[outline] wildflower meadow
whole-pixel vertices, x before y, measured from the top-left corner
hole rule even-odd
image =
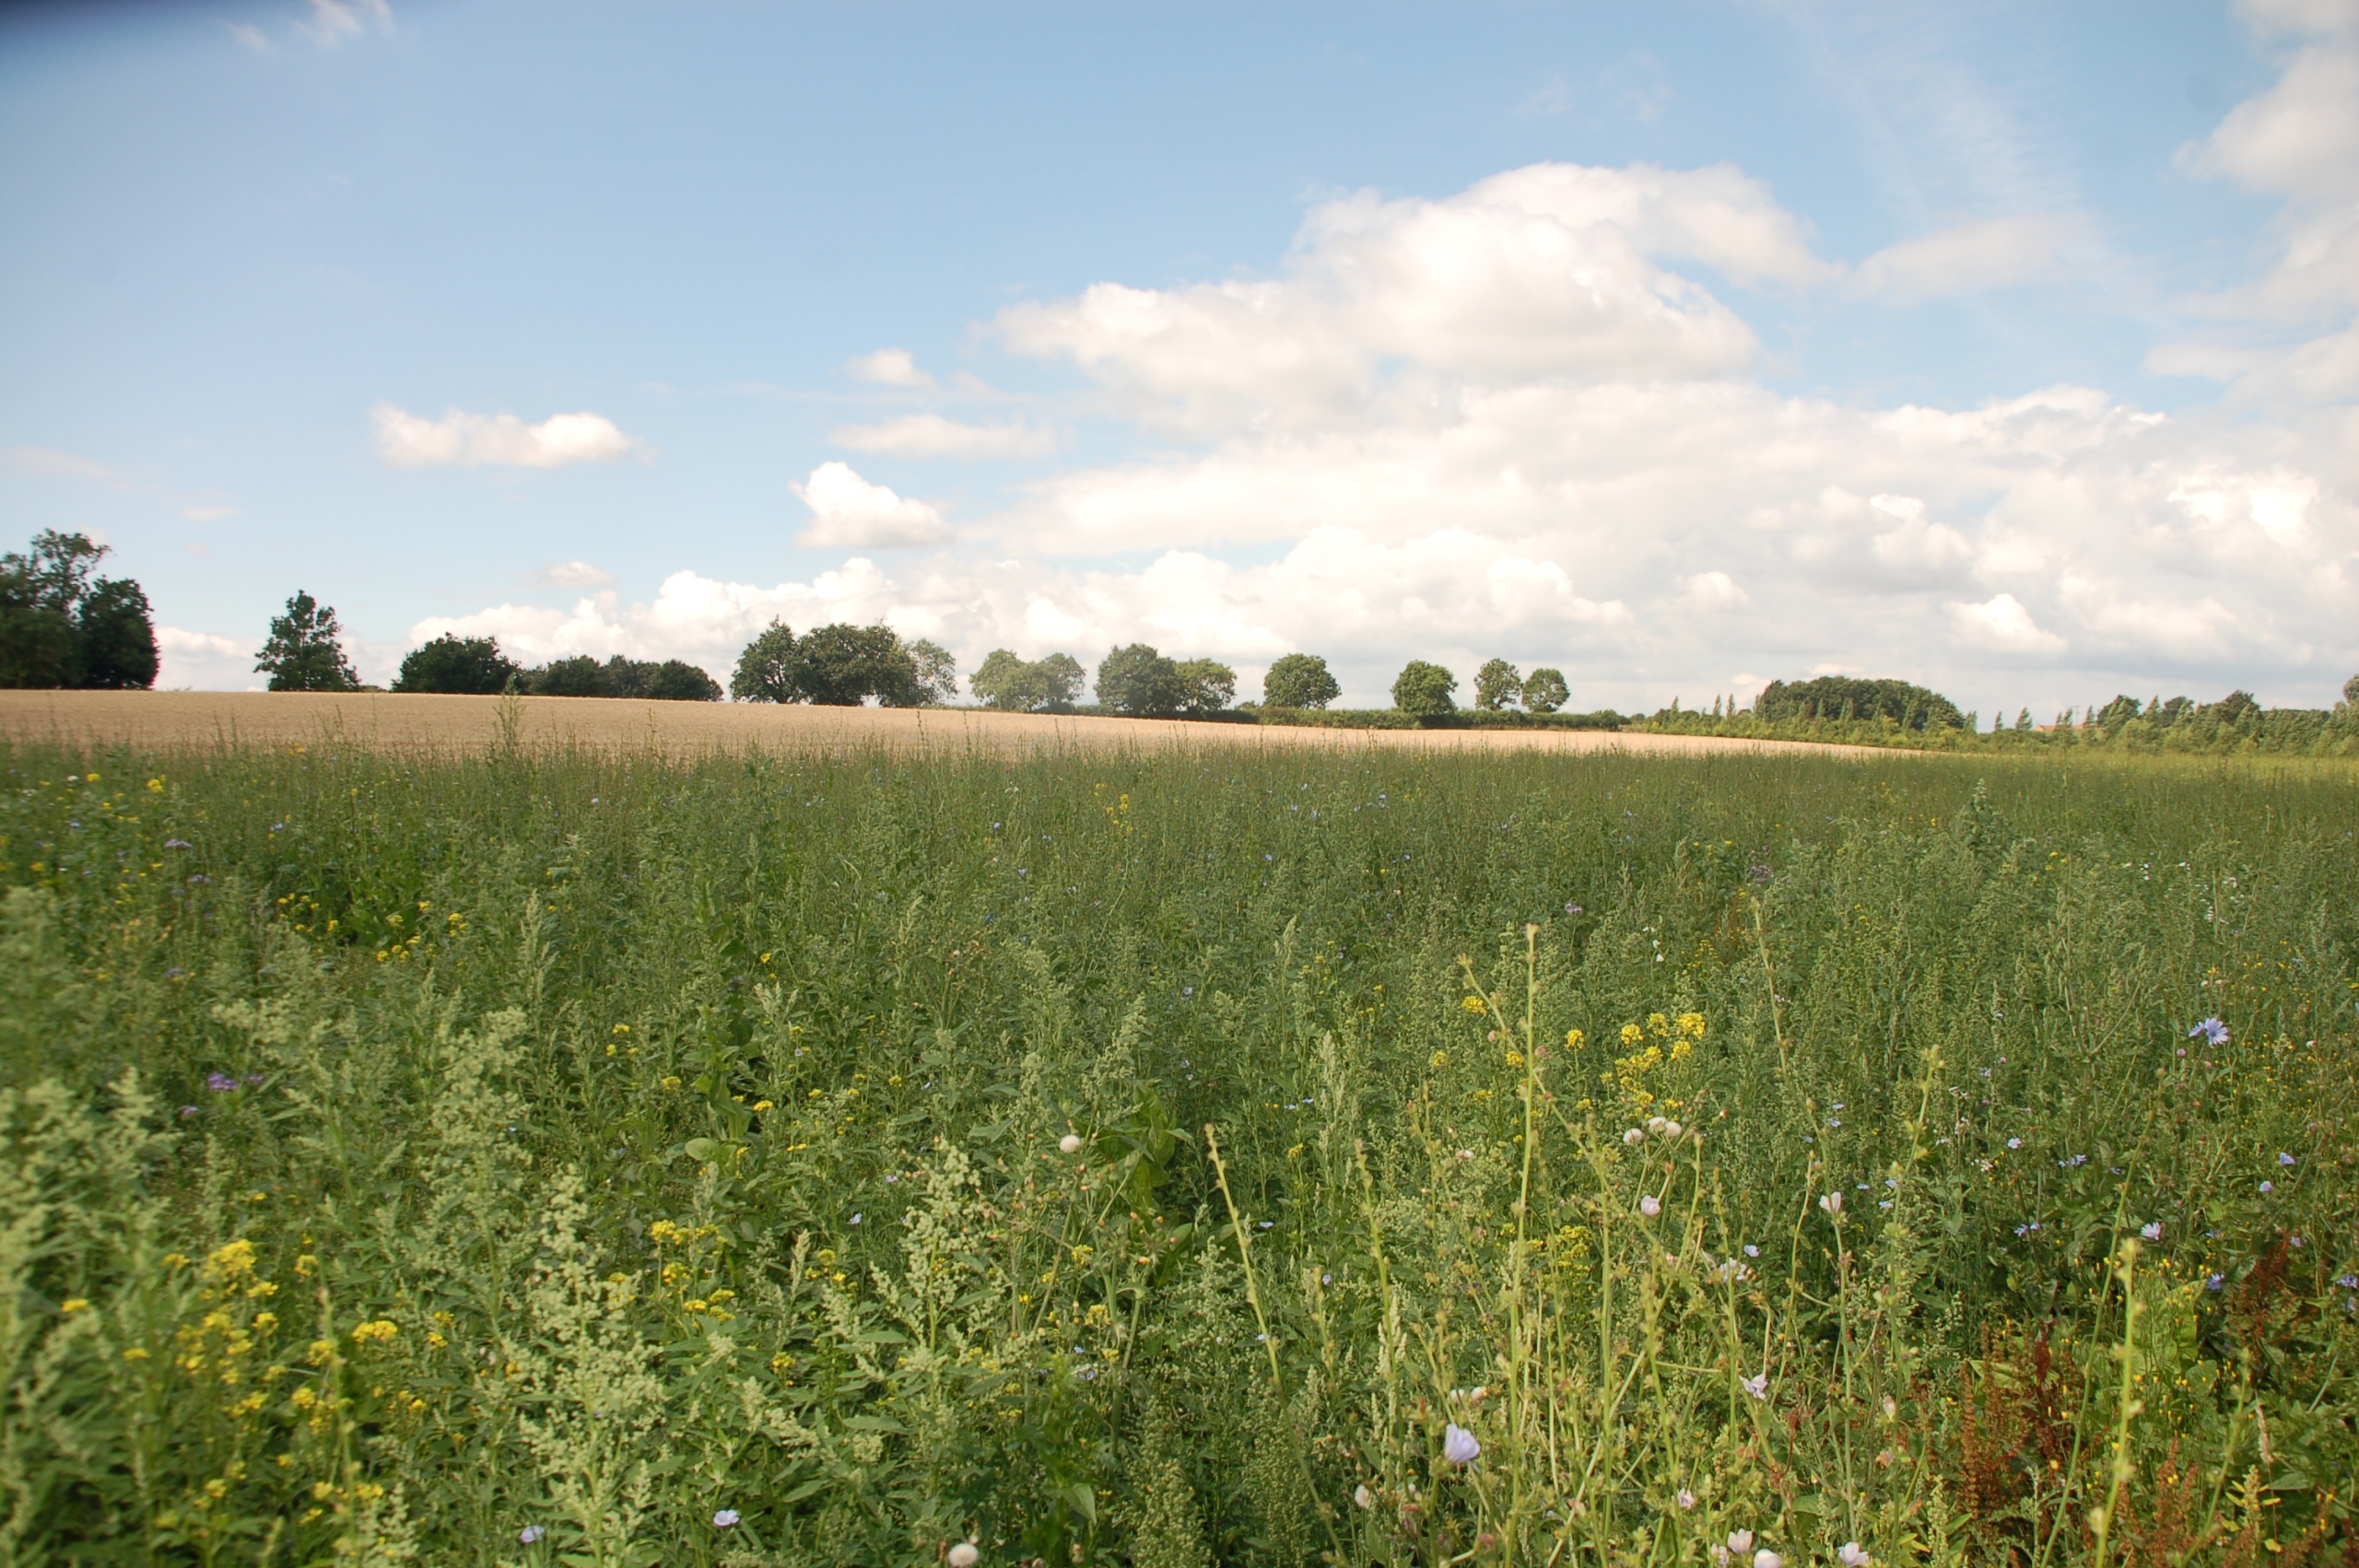
[[[2276,1568],[2359,1561],[2359,781],[2347,762],[1983,755],[1624,757],[1230,746],[1098,754],[588,755],[517,746],[431,762],[319,743],[150,755],[0,749],[0,1562],[11,1564],[1086,1564],[1952,1565]]]

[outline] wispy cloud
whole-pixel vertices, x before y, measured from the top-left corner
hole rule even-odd
[[[567,589],[594,589],[613,586],[617,580],[612,574],[588,561],[576,559],[541,568],[531,576],[537,585]]]
[[[937,384],[933,377],[919,369],[909,352],[898,347],[885,347],[849,361],[846,368],[857,379],[875,384],[920,390],[933,390]]]
[[[310,14],[294,24],[297,29],[323,48],[335,48],[347,39],[363,35],[372,23],[381,30],[391,30],[393,17],[389,0],[310,0]]]
[[[0,451],[13,469],[30,474],[76,477],[120,487],[130,487],[129,482],[123,480],[106,466],[92,460],[55,449],[38,447],[12,447]]]
[[[980,426],[954,422],[937,414],[920,414],[873,425],[840,427],[829,432],[831,442],[855,451],[896,457],[978,459],[1044,456],[1056,450],[1055,432],[1022,425]]]
[[[511,412],[488,415],[451,409],[437,420],[413,415],[388,402],[381,402],[370,408],[381,457],[387,466],[400,468],[440,466],[511,466],[546,469],[584,462],[611,462],[629,456],[646,457],[645,444],[621,431],[610,419],[592,412],[563,413],[529,426]]]

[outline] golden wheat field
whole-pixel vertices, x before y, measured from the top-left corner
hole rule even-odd
[[[1870,748],[1590,731],[1364,731],[1010,713],[962,708],[890,709],[600,699],[358,693],[354,694],[0,691],[0,733],[13,741],[100,747],[122,744],[154,751],[341,743],[408,753],[467,753],[506,743],[538,749],[733,751],[747,748],[797,752],[881,744],[896,748],[1021,752],[1218,745],[1407,748],[1443,752],[1548,751],[1683,755],[1772,750],[1888,755]]]

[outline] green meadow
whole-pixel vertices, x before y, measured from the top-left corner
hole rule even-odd
[[[2358,1560],[2359,1272],[2359,778],[2348,762],[2008,755],[1633,757],[1232,749],[1062,755],[489,756],[429,764],[345,749],[83,755],[20,744],[0,752],[0,1563],[1132,1564],[2252,1565]]]

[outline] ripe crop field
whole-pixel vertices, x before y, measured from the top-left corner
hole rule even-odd
[[[142,751],[0,748],[0,1560],[10,1563],[1130,1564],[2251,1565],[2352,1562],[2358,1408],[2359,785],[2348,765],[1446,752],[1363,746],[648,752],[503,748],[433,757],[339,743]]]

